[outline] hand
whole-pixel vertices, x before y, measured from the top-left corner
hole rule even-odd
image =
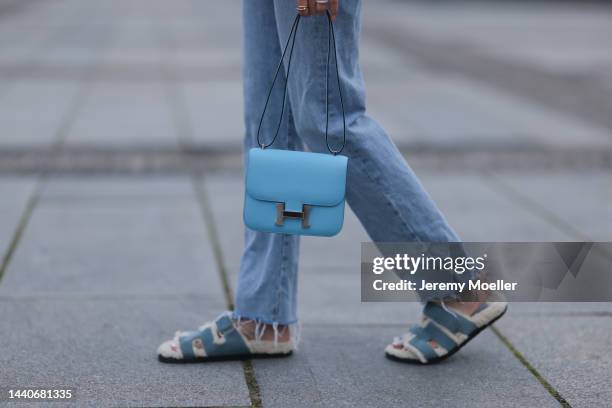
[[[339,0],[297,0],[297,9],[299,14],[304,17],[323,14],[324,14],[328,9],[330,13],[333,21],[335,21],[338,12]]]

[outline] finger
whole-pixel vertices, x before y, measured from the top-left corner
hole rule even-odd
[[[309,9],[308,0],[297,0],[297,10],[300,15],[305,17],[309,15]]]
[[[315,10],[317,14],[321,14],[325,13],[327,9],[329,4],[329,0],[315,0],[316,5]]]
[[[338,13],[339,5],[339,0],[330,0],[329,9],[330,9],[330,13],[332,17],[332,20],[335,21]]]

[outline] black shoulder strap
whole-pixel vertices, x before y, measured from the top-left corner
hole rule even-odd
[[[268,93],[257,131],[257,143],[262,149],[268,147],[273,144],[279,134],[285,109],[290,70],[297,32],[301,17],[298,13],[295,18],[293,23],[279,63],[276,70],[273,80]],[[341,153],[346,143],[346,119],[340,81],[334,26],[331,18],[331,14],[327,10],[326,14],[328,19],[328,43],[326,73],[326,115],[325,138],[327,147],[330,153],[335,155]],[[260,140],[260,133],[265,114],[277,79],[284,62],[285,56],[291,43],[291,47],[288,59],[286,80],[283,95],[282,105],[279,122],[273,139],[266,144]],[[332,51],[333,44],[333,51],[336,75],[338,86],[339,99],[342,113],[343,125],[343,135],[342,144],[339,149],[334,149],[330,146],[328,133],[329,123],[329,78],[330,58]]]

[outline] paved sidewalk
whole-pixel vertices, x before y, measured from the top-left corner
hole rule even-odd
[[[75,387],[78,406],[415,406],[424,407],[605,406],[610,402],[612,305],[603,303],[513,304],[507,316],[446,363],[424,368],[401,365],[384,359],[381,349],[419,317],[419,305],[360,303],[359,243],[369,239],[350,210],[342,234],[332,239],[304,238],[302,248],[299,302],[304,335],[298,353],[286,360],[171,366],[156,362],[155,347],[178,329],[194,328],[231,306],[242,245],[242,179],[238,152],[242,135],[241,109],[239,1],[210,4],[194,0],[126,0],[119,2],[68,0],[15,2],[0,0],[0,329],[0,387]],[[368,86],[370,111],[388,130],[454,227],[466,241],[571,241],[612,239],[612,122],[597,110],[612,105],[609,45],[612,9],[604,5],[441,2],[365,2],[362,62]],[[1,400],[0,406],[29,406]]]
[[[234,288],[243,227],[240,220],[242,179],[237,174],[207,175],[203,181],[180,177],[58,177],[42,183],[26,178],[2,179],[2,231],[15,230],[19,212],[27,209],[28,195],[34,202],[9,263],[0,286],[1,346],[12,353],[2,355],[2,384],[51,386],[68,384],[75,387],[84,405],[160,406],[250,405],[249,391],[240,362],[182,367],[158,364],[153,355],[158,342],[178,328],[192,328],[226,308],[222,277],[226,276]],[[381,351],[386,342],[418,318],[418,306],[411,304],[363,304],[359,303],[358,243],[367,238],[353,215],[349,214],[343,234],[331,240],[305,238],[303,247],[301,285],[302,346],[295,357],[281,362],[253,362],[254,377],[265,406],[361,405],[390,406],[413,400],[420,406],[434,405],[432,384],[444,377],[445,401],[461,406],[537,405],[554,406],[559,405],[493,332],[487,332],[451,362],[427,370],[395,364],[382,358]],[[592,406],[607,397],[605,380],[609,367],[606,334],[611,328],[607,304],[513,305],[510,314],[498,326],[499,331],[572,406]],[[573,240],[582,239],[555,222],[555,211],[570,214],[562,208],[549,211],[546,217],[507,193],[500,193],[489,178],[473,174],[461,175],[421,172],[425,184],[462,235],[469,240]],[[563,180],[533,200],[543,204],[565,194],[568,183]],[[580,233],[596,236],[598,227],[585,225]],[[596,185],[584,188],[583,194],[598,194]],[[468,372],[477,374],[468,382],[463,374]],[[9,246],[10,238],[3,238],[3,251]],[[516,182],[517,178],[507,175],[506,182]],[[216,258],[213,249],[220,248],[220,258]]]

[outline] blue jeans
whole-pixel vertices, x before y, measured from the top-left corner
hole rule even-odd
[[[396,147],[378,123],[366,114],[364,82],[358,62],[361,0],[342,0],[338,17],[335,23],[339,66],[347,124],[347,144],[342,154],[349,156],[346,199],[373,241],[386,242],[454,242],[459,240]],[[299,250],[299,236],[256,232],[247,229],[236,294],[234,316],[271,324],[292,324],[297,322],[297,274]],[[280,133],[272,148],[301,150],[306,146],[313,152],[327,152],[325,141],[325,85],[328,29],[326,16],[302,18],[298,30],[288,89],[288,102]],[[260,117],[270,84],[295,15],[296,2],[292,0],[243,0],[244,40],[243,70],[246,136],[244,142],[245,150],[257,146],[256,135]],[[274,136],[281,108],[283,78],[277,85],[262,127],[262,136],[267,141]],[[342,128],[336,84],[333,74],[330,83],[330,139],[337,147],[341,140]],[[437,293],[440,298],[449,294]]]

